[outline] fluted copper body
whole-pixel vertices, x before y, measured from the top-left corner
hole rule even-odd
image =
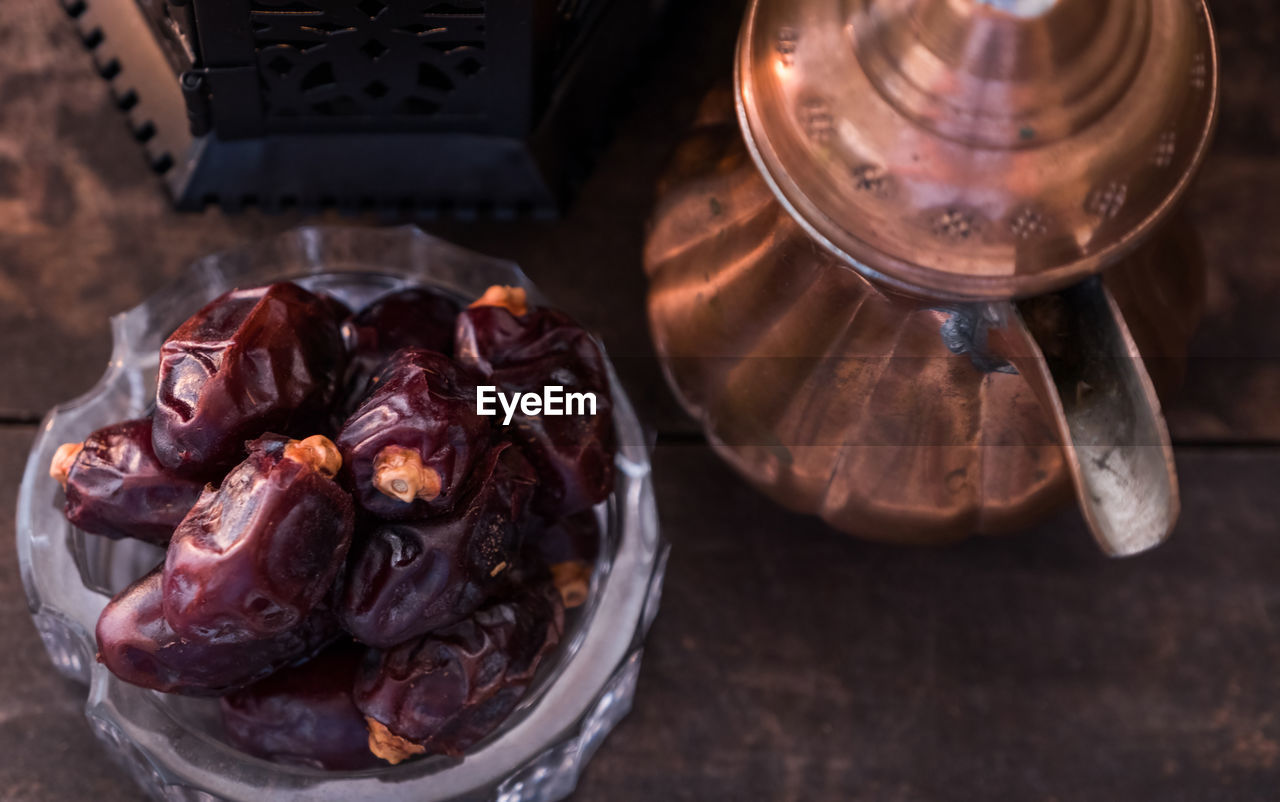
[[[1153,383],[1170,365],[1148,370],[1142,357],[1181,349],[1197,314],[1199,262],[1182,247],[1149,238],[1175,209],[1203,158],[1216,121],[1218,74],[1214,32],[1203,0],[752,0],[738,41],[733,95],[741,134],[724,121],[693,135],[665,182],[647,251],[652,329],[673,387],[727,460],[776,498],[852,532],[893,540],[934,541],[1020,526],[1071,488],[1090,530],[1108,555],[1134,555],[1163,541],[1174,528],[1180,505],[1172,446]]]
[[[1017,355],[1001,352],[1000,322],[973,316],[984,307],[897,294],[873,283],[815,240],[781,204],[747,153],[726,92],[709,97],[697,125],[662,179],[644,259],[650,280],[649,315],[654,340],[671,384],[686,409],[702,423],[718,453],[759,488],[791,508],[817,514],[839,529],[871,538],[899,542],[945,542],[977,532],[1001,532],[1021,527],[1071,495],[1071,475],[1054,420],[1033,380],[1008,364]],[[1181,354],[1199,316],[1204,271],[1188,227],[1179,226],[1152,240],[1109,272],[1107,281],[1159,384],[1176,383]]]

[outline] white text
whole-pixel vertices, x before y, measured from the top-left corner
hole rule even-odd
[[[509,425],[518,411],[524,417],[578,415],[597,415],[597,399],[593,392],[578,393],[574,392],[566,393],[562,385],[545,385],[541,394],[527,392],[503,393],[494,385],[477,386],[476,407],[477,415],[496,416],[500,405],[503,416],[503,425]]]

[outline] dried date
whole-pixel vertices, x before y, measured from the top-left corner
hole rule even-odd
[[[374,377],[396,351],[410,347],[421,348],[447,355],[452,353],[453,331],[460,305],[446,296],[426,288],[412,288],[383,296],[343,324],[343,333],[349,352],[349,362],[345,384],[346,407],[348,411],[354,410],[367,394]]]
[[[268,434],[250,444],[248,458],[227,475],[218,489],[208,487],[175,531],[167,553],[164,570],[164,613],[175,630],[190,638],[217,640],[229,632],[265,637],[294,628],[322,601],[342,568],[354,527],[354,507],[349,496],[332,479],[341,462],[335,445],[321,435],[298,441]]]
[[[412,522],[382,522],[357,538],[340,601],[340,612],[345,629],[362,642],[385,648],[455,622],[472,613],[502,582],[515,557],[526,507],[537,478],[519,450],[503,442],[493,448],[472,476],[463,498],[445,515]]]
[[[495,385],[502,392],[540,395],[547,384],[561,385],[566,393],[592,393],[597,401],[595,415],[528,415],[518,412],[514,416],[510,436],[520,444],[542,479],[535,503],[536,510],[550,521],[580,512],[607,498],[613,487],[616,445],[607,367],[603,353],[591,335],[558,310],[527,307],[522,289],[492,287],[481,299],[459,315],[455,337],[456,358]]]
[[[412,348],[399,350],[379,375],[377,385],[339,432],[337,440],[344,462],[344,478],[362,508],[379,517],[394,520],[414,519],[448,510],[476,460],[487,448],[492,432],[488,420],[476,414],[474,379],[445,355],[423,349]]]
[[[593,510],[589,510],[554,522],[551,526],[535,527],[524,539],[523,550],[526,565],[545,565],[560,595],[566,609],[573,609],[585,603],[589,595],[592,574],[599,551],[601,536],[599,523]]]
[[[220,705],[224,729],[232,745],[250,754],[279,763],[332,770],[359,770],[382,765],[369,749],[367,724],[353,701],[353,685],[366,649],[349,642],[335,644],[306,663],[286,668],[257,683],[221,698]]]
[[[462,622],[383,652],[376,652],[363,664],[355,686],[355,702],[369,723],[371,750],[393,764],[418,753],[458,755],[496,729],[524,696],[541,662],[563,636],[563,613],[557,593],[546,585],[521,589],[506,599],[492,603]]]
[[[176,476],[157,461],[152,446],[152,423],[149,418],[121,422],[96,430],[82,443],[68,443],[59,448],[51,465],[50,473],[65,489],[65,515],[71,523],[86,532],[115,539],[135,538],[163,546],[201,493],[203,483]]]
[[[295,628],[265,638],[246,631],[225,631],[217,640],[181,637],[167,622],[163,611],[162,566],[157,568],[125,589],[104,608],[96,627],[99,660],[118,678],[138,686],[164,692],[200,696],[221,695],[262,679],[280,668],[315,654],[340,633],[329,606],[319,606]]]
[[[153,437],[156,456],[168,468],[193,477],[211,479],[240,460],[244,443],[267,430],[295,436],[328,429],[329,412],[345,361],[345,349],[332,303],[288,282],[265,287],[231,291],[201,309],[174,332],[162,345]]]

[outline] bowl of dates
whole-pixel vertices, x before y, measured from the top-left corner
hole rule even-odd
[[[644,434],[598,340],[546,301],[515,265],[458,248],[411,227],[388,229],[310,227],[199,261],[173,285],[111,321],[114,344],[106,373],[88,394],[51,410],[28,459],[18,506],[18,555],[32,616],[57,671],[87,686],[85,715],[98,738],[151,796],[163,799],[553,800],[568,795],[593,751],[631,706],[645,634],[657,608],[667,552],[658,530]]]

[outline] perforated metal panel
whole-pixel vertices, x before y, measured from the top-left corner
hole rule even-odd
[[[494,77],[488,67],[486,3],[481,0],[359,0],[252,0],[250,10],[267,127],[271,130],[342,127],[355,123],[380,127],[478,127],[488,118]]]

